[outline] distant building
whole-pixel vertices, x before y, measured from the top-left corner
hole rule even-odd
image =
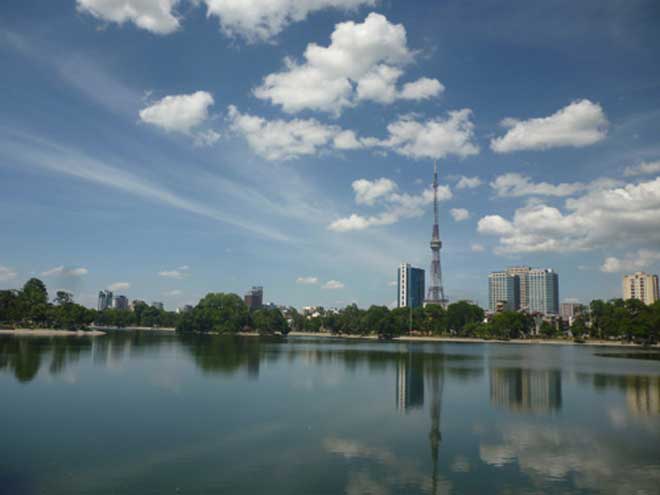
[[[260,309],[263,305],[263,287],[253,286],[250,291],[247,292],[244,297],[244,301],[250,310]]]
[[[520,278],[516,275],[511,275],[505,271],[493,272],[489,274],[489,310],[492,312],[498,312],[498,310],[515,311],[520,308]]]
[[[415,308],[423,306],[425,294],[425,270],[413,267],[409,264],[403,263],[399,267],[397,273],[397,307],[410,307]]]
[[[571,302],[565,302],[560,304],[559,313],[561,319],[568,322],[571,326],[576,316],[583,312],[584,308],[582,304]]]
[[[178,307],[176,310],[176,313],[179,314],[192,312],[194,308],[192,307],[194,306],[190,305],[187,304],[182,307]]]
[[[129,308],[129,301],[127,297],[122,295],[119,295],[112,298],[112,307],[113,309],[122,310],[128,310]]]
[[[102,311],[108,309],[112,307],[113,299],[113,293],[108,290],[103,290],[99,292],[98,299],[97,310]]]
[[[164,310],[164,303],[155,301],[151,303],[151,306],[159,310]]]
[[[627,275],[623,277],[623,300],[637,299],[649,305],[660,299],[658,276],[641,272],[637,272],[631,275]]]
[[[531,313],[552,314],[559,314],[558,274],[550,269],[531,269],[528,274],[527,284],[528,304],[528,311]]]
[[[506,273],[512,276],[518,276],[519,278],[520,291],[519,292],[519,308],[526,311],[529,307],[528,292],[528,275],[532,267],[526,266],[515,266],[507,268]]]

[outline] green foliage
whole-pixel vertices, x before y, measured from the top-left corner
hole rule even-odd
[[[286,335],[289,331],[289,325],[279,309],[275,308],[263,308],[255,311],[252,315],[252,322],[254,329],[261,333],[269,333],[267,334],[279,333]]]
[[[575,335],[588,333],[595,338],[621,338],[629,341],[650,342],[656,342],[660,331],[660,301],[648,306],[638,300],[634,299],[624,301],[620,299],[615,299],[607,302],[595,299],[590,305],[589,328],[583,318],[577,318],[570,330]]]
[[[522,337],[528,333],[532,323],[529,316],[523,313],[511,312],[504,312],[494,315],[489,325],[492,335],[498,338],[505,339],[518,338]]]
[[[447,309],[447,318],[448,328],[462,336],[465,332],[465,327],[468,325],[483,322],[485,315],[483,309],[478,306],[465,301],[460,301],[456,303],[450,304]]]
[[[248,326],[249,320],[249,313],[248,308],[240,297],[235,294],[211,293],[206,295],[190,313],[186,313],[177,326],[177,330],[185,332],[194,331],[203,332],[236,333]]]

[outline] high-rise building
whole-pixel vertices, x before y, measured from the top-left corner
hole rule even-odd
[[[507,268],[506,272],[510,275],[519,277],[520,291],[519,299],[520,303],[519,307],[523,310],[528,310],[529,305],[528,296],[528,274],[532,267],[526,266],[515,266]]]
[[[155,301],[151,303],[151,306],[159,310],[164,310],[164,304],[161,302]]]
[[[489,307],[490,311],[495,312],[502,308],[507,311],[517,311],[520,307],[520,278],[516,275],[511,275],[505,271],[493,272],[489,274]]]
[[[129,308],[129,301],[127,297],[122,295],[119,295],[112,298],[112,307],[113,309],[124,310],[128,310]]]
[[[260,309],[263,305],[263,287],[253,286],[250,291],[248,291],[244,297],[244,301],[250,310]]]
[[[439,222],[438,199],[437,193],[438,187],[438,169],[437,161],[434,165],[433,190],[434,196],[433,202],[434,214],[434,223],[432,233],[432,238],[430,245],[432,252],[432,258],[430,280],[428,292],[428,296],[424,303],[438,305],[447,308],[448,300],[445,296],[442,278],[442,274],[440,258],[440,252],[442,245],[439,232]]]
[[[623,277],[623,300],[633,299],[637,299],[649,305],[660,299],[658,277],[659,276],[642,272],[637,272]]]
[[[527,286],[528,310],[530,313],[553,314],[559,314],[558,274],[551,269],[530,269],[527,278]]]
[[[398,267],[397,278],[397,307],[410,307],[414,308],[423,307],[425,290],[425,273],[423,269],[413,267],[409,264],[403,263]]]
[[[102,311],[112,307],[113,297],[113,293],[108,290],[103,290],[99,292],[98,299],[97,310]]]

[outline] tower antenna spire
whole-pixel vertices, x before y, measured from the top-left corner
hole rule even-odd
[[[434,223],[430,245],[432,253],[432,257],[430,277],[430,284],[427,297],[425,304],[436,304],[446,308],[448,301],[445,296],[442,281],[442,275],[440,257],[440,252],[442,245],[440,238],[439,229],[438,194],[438,169],[437,160],[434,161],[433,190]]]

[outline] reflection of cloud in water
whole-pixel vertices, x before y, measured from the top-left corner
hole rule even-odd
[[[348,495],[367,494],[385,495],[391,493],[406,493],[411,491],[412,486],[425,493],[431,493],[433,488],[433,481],[432,476],[425,474],[413,460],[398,457],[388,449],[368,446],[356,441],[334,437],[328,437],[323,442],[323,448],[328,452],[341,456],[350,461],[358,459],[374,462],[375,466],[370,470],[363,467],[350,473],[345,493]],[[451,485],[448,480],[440,479],[437,484],[437,493],[444,494],[451,492]]]
[[[471,467],[469,460],[465,457],[461,455],[457,455],[454,459],[450,467],[451,471],[459,473],[465,473],[470,471]]]
[[[572,479],[576,486],[583,489],[625,494],[632,493],[656,493],[660,475],[659,452],[657,445],[654,452],[649,452],[649,446],[639,445],[639,452],[632,452],[619,443],[604,440],[602,436],[580,429],[573,429],[546,427],[536,424],[515,424],[500,430],[501,443],[482,443],[480,447],[480,456],[483,462],[499,468],[515,461],[522,471],[538,482],[553,480],[567,480]],[[640,459],[648,463],[656,463],[643,466],[639,465]]]

